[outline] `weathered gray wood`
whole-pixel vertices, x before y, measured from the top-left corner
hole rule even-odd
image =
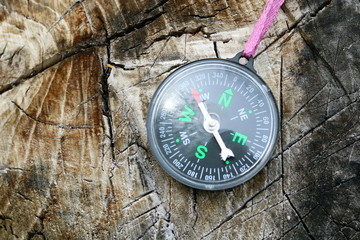
[[[269,32],[259,47],[255,60],[255,68],[272,89],[282,117],[280,138],[273,158],[258,175],[243,185],[226,191],[210,192],[195,190],[182,185],[165,174],[152,155],[147,142],[145,121],[148,104],[157,86],[175,68],[190,61],[211,57],[229,58],[242,49],[266,1],[151,0],[131,1],[119,0],[41,1],[29,0],[13,1],[1,0],[0,5],[0,239],[155,239],[360,239],[360,123],[360,80],[360,2],[355,0],[286,1]]]

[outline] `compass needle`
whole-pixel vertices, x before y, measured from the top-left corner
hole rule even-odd
[[[196,101],[204,117],[205,122],[207,120],[211,121],[210,120],[211,118],[205,106],[204,105],[204,104],[201,99],[200,94],[197,90],[193,89],[190,91],[192,92],[192,96]]]
[[[219,145],[221,149],[221,151],[220,155],[222,160],[225,161],[230,157],[234,157],[234,154],[231,149],[227,148],[221,136],[218,131],[214,131],[213,133],[215,138]]]
[[[212,118],[211,117],[208,111],[205,107],[200,97],[200,93],[197,90],[193,89],[191,90],[192,96],[196,101],[204,117],[204,126],[205,130],[213,134],[215,138],[221,149],[221,151],[220,155],[222,160],[225,161],[230,157],[234,157],[233,151],[226,147],[226,146],[221,136],[218,131],[220,125],[218,121]]]

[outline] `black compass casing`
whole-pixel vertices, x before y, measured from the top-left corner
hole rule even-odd
[[[238,63],[242,53],[238,53],[233,59],[206,59],[193,62],[180,67],[168,76],[160,85],[155,92],[150,104],[147,117],[147,133],[151,149],[156,159],[164,170],[175,179],[186,185],[197,189],[210,190],[219,190],[231,188],[241,184],[250,179],[262,169],[271,157],[277,143],[279,128],[279,115],[274,98],[268,86],[255,72],[252,67],[253,62],[251,58],[246,66]],[[204,116],[199,107],[200,103],[204,105],[206,110],[217,125],[219,134],[227,148],[231,149],[234,155],[223,160],[220,156],[222,149],[204,121]],[[194,91],[200,95],[201,103],[197,102],[193,95]]]

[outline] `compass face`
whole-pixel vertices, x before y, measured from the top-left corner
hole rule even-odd
[[[169,75],[156,91],[150,105],[147,120],[148,139],[152,150],[157,160],[166,172],[177,180],[193,188],[211,190],[227,189],[238,185],[250,179],[263,168],[271,156],[277,141],[279,121],[278,111],[270,90],[262,80],[256,74],[246,67],[235,62],[218,59],[206,59],[187,64]]]

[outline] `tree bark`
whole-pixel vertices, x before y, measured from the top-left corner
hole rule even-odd
[[[251,180],[233,189],[213,192],[192,189],[181,184],[167,175],[152,156],[147,139],[145,121],[149,102],[157,86],[177,67],[195,60],[212,57],[229,58],[242,50],[265,4],[265,0],[248,1],[240,0],[131,0],[81,0],[54,1],[26,0],[13,1],[1,0],[0,5],[0,239],[286,239],[360,239],[360,101],[360,57],[359,0],[286,1],[258,50],[255,59],[255,69],[271,88],[276,99],[281,117],[281,132],[276,151],[266,167]]]

